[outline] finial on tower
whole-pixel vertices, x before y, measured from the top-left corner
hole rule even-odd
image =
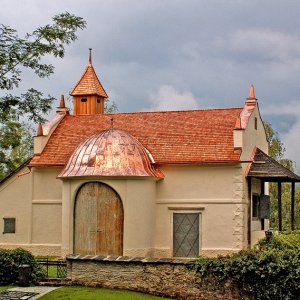
[[[110,119],[111,125],[111,129],[114,129],[114,118],[112,118]]]
[[[89,64],[92,65],[92,48],[89,48]]]

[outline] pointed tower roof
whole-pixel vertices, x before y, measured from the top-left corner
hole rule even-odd
[[[90,53],[89,54],[89,63],[84,73],[78,82],[75,86],[70,94],[71,96],[90,95],[96,95],[100,96],[104,98],[108,98],[108,96],[98,78],[94,69],[92,65],[92,61],[91,50],[93,49],[89,49]]]

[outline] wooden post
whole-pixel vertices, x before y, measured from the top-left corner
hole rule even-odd
[[[261,180],[261,195],[264,195],[265,191],[265,181],[263,180]],[[261,230],[265,230],[265,223],[264,219],[260,219],[261,223]]]
[[[281,198],[282,194],[281,183],[279,180],[278,185],[278,230],[281,231],[282,231],[282,200]]]
[[[291,230],[294,230],[295,228],[295,182],[292,182],[291,185]]]
[[[251,213],[252,197],[252,193],[251,188],[252,190],[252,184],[251,177],[248,177],[248,206],[247,213],[248,217],[247,224],[247,239],[249,249],[251,246],[251,220],[252,218]]]

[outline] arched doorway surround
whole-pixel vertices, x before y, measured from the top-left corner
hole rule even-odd
[[[74,254],[109,255],[123,255],[123,232],[124,214],[122,202],[119,195],[110,187],[104,183],[96,182],[91,182],[83,185],[79,190],[75,199],[74,218]]]

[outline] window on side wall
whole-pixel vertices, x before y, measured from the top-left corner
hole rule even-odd
[[[252,216],[254,219],[258,219],[259,215],[259,195],[254,194],[252,197]]]
[[[16,219],[14,218],[3,218],[4,222],[4,227],[3,234],[11,233],[15,233],[15,231]]]

